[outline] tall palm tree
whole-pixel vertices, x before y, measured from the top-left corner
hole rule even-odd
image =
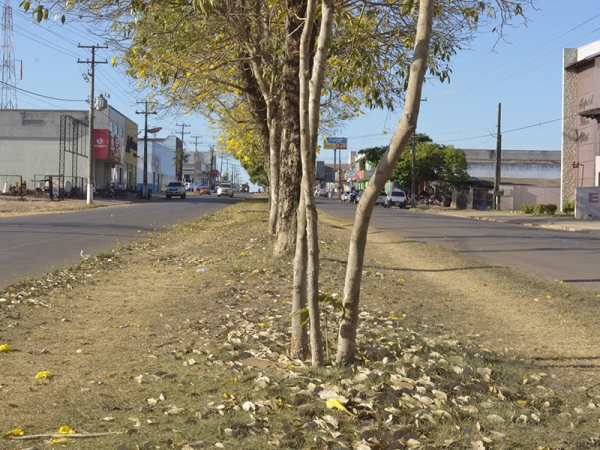
[[[174,164],[176,168],[176,178],[179,180],[183,180],[183,164],[189,162],[190,155],[185,153],[182,147],[177,146],[175,151],[175,155],[173,159],[174,160]]]

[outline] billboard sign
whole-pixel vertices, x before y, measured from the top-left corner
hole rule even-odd
[[[119,164],[123,163],[122,157],[123,141],[118,135],[112,133],[107,129],[94,129],[94,159]]]
[[[109,130],[105,129],[93,129],[94,136],[93,155],[94,159],[99,160],[104,160],[108,159],[109,150],[110,142],[109,134]]]
[[[575,215],[575,219],[580,220],[595,220],[600,218],[600,187],[589,187],[585,188],[576,188]]]
[[[347,148],[347,138],[341,137],[328,137],[324,139],[323,149],[329,149],[346,150]]]

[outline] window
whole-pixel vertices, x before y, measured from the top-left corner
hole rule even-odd
[[[22,125],[44,125],[44,120],[38,119],[22,119]]]

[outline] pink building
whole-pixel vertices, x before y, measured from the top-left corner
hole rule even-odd
[[[563,133],[561,153],[561,209],[565,202],[575,201],[575,188],[600,186],[600,144],[598,134],[600,130],[598,123],[600,119],[600,41],[597,41],[576,49],[564,49],[563,60],[564,64],[563,81]]]

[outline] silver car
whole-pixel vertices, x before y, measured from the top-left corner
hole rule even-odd
[[[183,199],[187,198],[186,197],[186,192],[184,184],[180,181],[175,181],[173,182],[169,182],[166,188],[165,194],[167,199],[169,199],[173,196],[179,196]]]
[[[403,191],[397,190],[395,191],[391,191],[387,197],[386,204],[387,207],[397,206],[401,209],[405,208],[407,204],[407,196]]]

